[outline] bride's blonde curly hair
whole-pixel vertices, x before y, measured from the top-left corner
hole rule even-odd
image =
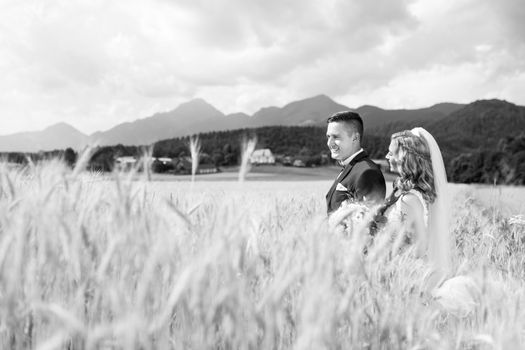
[[[405,131],[394,133],[391,138],[397,154],[400,159],[399,169],[400,173],[400,177],[397,181],[397,186],[403,191],[408,191],[412,189],[416,189],[420,191],[424,199],[429,203],[433,203],[436,197],[436,193],[434,183],[434,179],[429,148],[425,140],[417,136],[407,129]]]

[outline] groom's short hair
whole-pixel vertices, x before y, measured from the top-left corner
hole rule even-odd
[[[363,133],[363,123],[362,119],[358,113],[350,111],[341,111],[334,114],[327,119],[327,123],[338,122],[342,122],[351,128],[354,133],[358,133],[360,137],[360,142],[362,141]]]

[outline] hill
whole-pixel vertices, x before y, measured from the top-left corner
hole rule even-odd
[[[88,136],[66,123],[59,123],[50,126],[41,131],[16,133],[10,135],[0,136],[0,152],[36,152],[42,150],[46,150],[65,149],[69,147],[76,149],[80,149],[88,143]]]
[[[448,116],[435,120],[425,119],[410,121],[403,120],[387,124],[372,130],[373,135],[384,138],[389,138],[392,133],[418,126],[426,128],[436,139],[441,149],[450,180],[465,183],[486,183],[525,184],[525,107],[516,105],[502,100],[478,100],[452,112]]]
[[[280,125],[287,126],[325,126],[327,117],[336,112],[352,109],[334,101],[324,94],[309,98],[292,102],[282,107],[273,106],[262,108],[252,116],[242,113],[237,113],[226,115],[202,99],[195,99],[182,104],[171,111],[158,113],[148,117],[117,125],[106,131],[100,131],[88,136],[64,123],[53,126],[43,131],[0,136],[0,152],[36,152],[70,147],[80,150],[85,144],[110,145],[147,145],[161,140],[207,132]],[[423,109],[413,110],[386,110],[372,106],[362,106],[356,110],[363,115],[366,129],[388,125],[393,122],[420,120],[436,120],[444,117],[462,105],[445,103]]]
[[[213,130],[220,122],[224,118],[224,114],[219,111],[202,99],[196,99],[182,104],[172,111],[156,114],[152,116],[134,121],[120,124],[104,132],[98,132],[90,136],[90,140],[94,143],[102,145],[113,145],[117,144],[130,145],[141,145],[150,144],[161,139],[170,138],[176,135],[184,135]]]
[[[479,100],[458,109],[458,105],[442,104],[425,109],[427,113],[418,114],[422,119],[417,119],[413,110],[409,114],[414,118],[400,119],[366,131],[363,146],[373,158],[384,158],[392,132],[422,126],[432,133],[438,142],[442,151],[450,180],[455,182],[525,184],[525,107],[499,100]],[[291,126],[285,125],[256,127],[199,133],[202,146],[203,161],[220,166],[230,166],[238,163],[243,138],[256,136],[258,141],[257,148],[270,148],[275,154],[303,160],[305,164],[320,165],[330,163],[325,134],[326,126],[320,126],[321,112],[310,114],[313,126]],[[116,156],[141,156],[144,152],[144,147],[118,145],[101,147],[95,153],[91,163],[92,169],[110,170]],[[157,157],[170,157],[175,158],[188,155],[188,136],[164,139],[153,143],[153,155]],[[178,113],[187,109],[189,116],[193,113],[202,112],[198,118],[228,118],[203,101],[194,101],[181,107]],[[278,114],[282,117],[281,122],[288,122],[300,114],[304,105],[300,103],[288,105],[282,108],[270,107],[266,114],[259,114],[257,118],[271,117]],[[386,115],[390,112],[371,106],[364,106],[357,109],[366,116],[381,114]],[[58,125],[46,131],[73,131],[66,125]],[[21,154],[10,154],[7,158],[22,162],[25,156]],[[248,117],[242,114],[235,116],[241,119]],[[332,108],[333,104],[327,103],[324,108]],[[182,132],[190,133],[189,129],[181,128]],[[268,122],[273,123],[278,121],[269,118]],[[159,115],[156,120],[160,119],[167,116]],[[435,115],[434,119],[430,119],[429,115]],[[214,125],[205,125],[210,129]],[[442,116],[451,111],[450,115]]]
[[[453,152],[455,151],[466,152],[475,150],[479,148],[496,148],[501,139],[510,136],[516,136],[525,130],[525,107],[516,105],[505,101],[493,99],[494,100],[482,100],[476,101],[454,112],[447,117],[438,122],[433,122],[428,125],[429,129],[440,143],[449,151]]]
[[[427,108],[409,110],[405,109],[393,110],[385,110],[372,106],[363,106],[355,109],[363,118],[366,130],[370,133],[378,135],[390,135],[395,132],[413,127],[413,125],[426,126],[434,122],[438,122],[455,112],[465,107],[465,104],[445,103],[440,103]]]
[[[248,126],[253,127],[262,126],[281,125],[298,126],[325,125],[328,117],[334,113],[344,110],[349,110],[349,107],[337,103],[325,95],[319,95],[314,97],[290,103],[281,108],[274,107],[264,108],[254,114]]]

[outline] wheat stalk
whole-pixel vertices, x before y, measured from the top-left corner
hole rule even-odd
[[[36,163],[24,170],[1,167],[0,216],[0,349],[106,348],[153,349],[186,348],[280,349],[303,348],[493,348],[523,348],[525,324],[525,251],[522,217],[486,217],[486,208],[470,200],[455,199],[455,230],[462,264],[455,279],[450,279],[438,293],[429,294],[424,290],[429,271],[424,258],[415,258],[408,248],[405,253],[392,253],[392,236],[378,236],[366,255],[362,253],[366,238],[358,215],[349,232],[337,227],[345,222],[335,217],[329,225],[325,217],[323,198],[327,183],[305,183],[293,190],[290,183],[244,183],[240,192],[236,183],[229,192],[213,183],[204,183],[196,191],[187,191],[188,183],[175,182],[162,184],[136,180],[118,172],[111,178],[99,179],[79,169],[71,170],[56,162]],[[245,155],[255,148],[246,144]],[[201,195],[199,204],[195,205],[195,195]]]
[[[201,147],[200,140],[198,136],[191,136],[189,141],[190,143],[189,145],[192,162],[191,179],[192,185],[195,181],[195,176],[197,172],[199,164]]]
[[[238,181],[241,183],[245,181],[246,176],[250,169],[250,157],[254,151],[257,143],[257,139],[254,135],[254,137],[248,139],[244,136],[241,143],[241,162],[238,177]]]

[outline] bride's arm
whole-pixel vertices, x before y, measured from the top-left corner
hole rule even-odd
[[[426,253],[427,243],[427,237],[424,219],[424,209],[420,199],[415,194],[407,194],[400,199],[401,211],[404,216],[405,234],[412,238],[415,245],[416,253],[419,257]]]

